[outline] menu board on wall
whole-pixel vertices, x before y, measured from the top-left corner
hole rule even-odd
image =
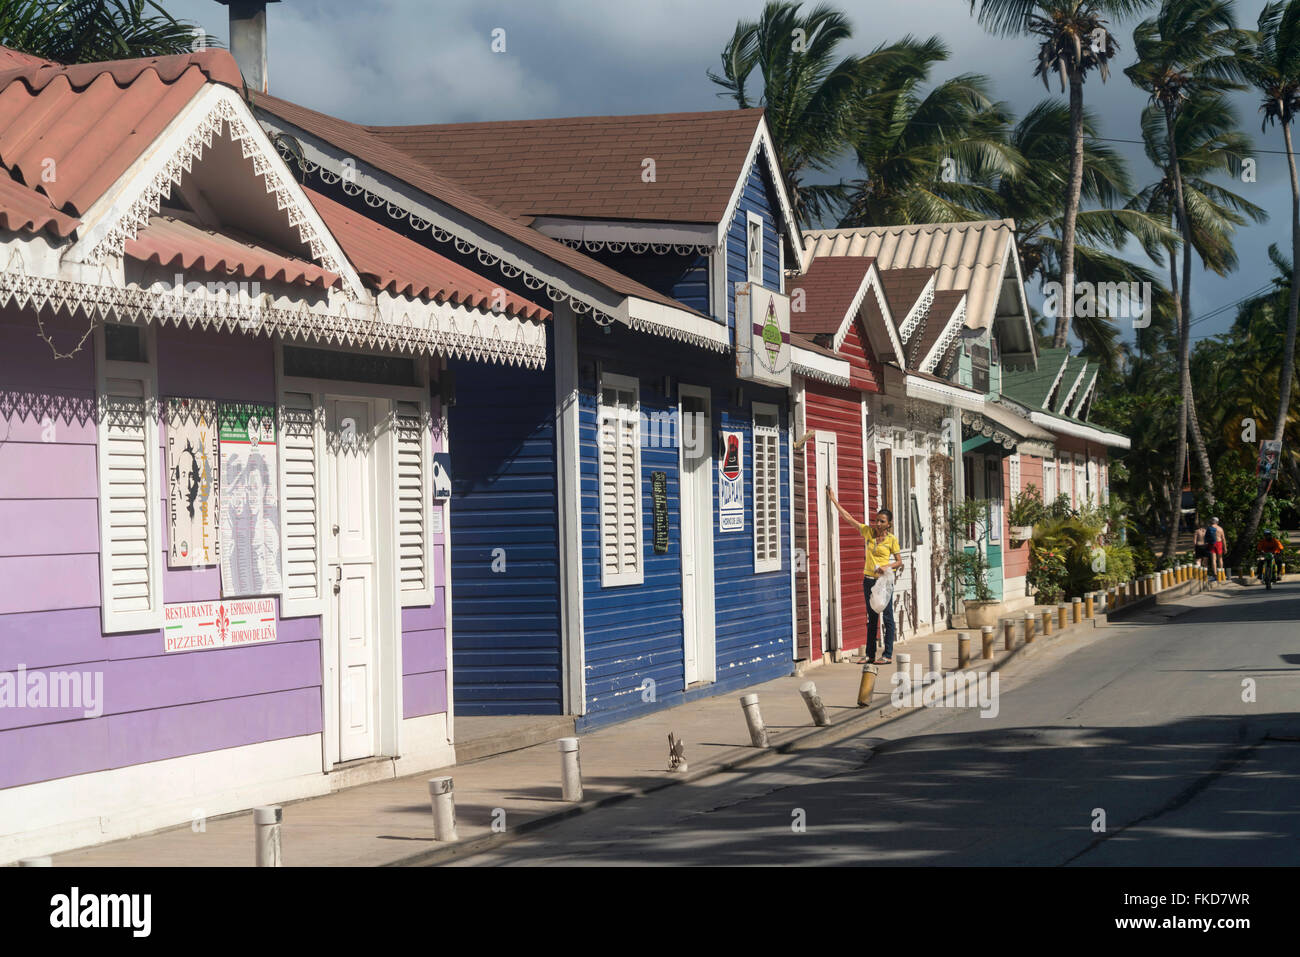
[[[667,476],[666,472],[660,471],[651,472],[652,490],[654,548],[655,554],[664,554],[668,551],[669,537],[669,520],[668,509]]]
[[[173,398],[167,400],[167,434],[166,438],[168,549],[168,568],[197,567],[217,564],[219,560],[218,513],[220,480],[218,435],[216,402],[208,400]]]
[[[222,591],[224,597],[276,594],[281,591],[280,562],[280,519],[279,515],[275,411],[272,406],[253,404],[222,404],[220,412],[220,463],[223,486],[220,502],[221,571]]]

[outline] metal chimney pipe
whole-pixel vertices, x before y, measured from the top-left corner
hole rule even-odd
[[[229,8],[229,38],[230,50],[238,65],[248,88],[257,92],[268,92],[266,9],[267,3],[280,0],[216,0]]]

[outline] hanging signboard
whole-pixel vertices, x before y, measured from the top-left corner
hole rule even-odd
[[[164,606],[164,653],[213,649],[276,641],[276,601],[269,598],[259,598],[187,603]]]
[[[719,532],[744,531],[744,506],[743,483],[744,453],[744,432],[723,430],[721,434],[721,447],[719,455]]]
[[[669,537],[669,525],[667,483],[667,473],[662,471],[653,471],[651,475],[652,485],[653,525],[653,545],[655,554],[664,554],[668,551]]]
[[[281,591],[279,544],[279,509],[277,495],[277,457],[274,407],[254,404],[222,405],[220,415],[220,466],[223,485],[220,503],[220,561],[223,597],[277,594]]]
[[[219,453],[216,403],[208,400],[173,398],[167,402],[167,468],[168,568],[194,568],[217,564],[219,559],[218,527]]]
[[[745,380],[789,388],[792,382],[790,336],[790,301],[789,296],[754,283],[743,282],[735,284],[736,364],[737,377]]]

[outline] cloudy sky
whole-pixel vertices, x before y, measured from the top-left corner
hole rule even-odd
[[[515,0],[501,3],[490,0],[288,0],[268,6],[269,86],[274,94],[353,121],[393,124],[719,109],[728,106],[704,74],[720,65],[719,53],[738,21],[759,15],[762,0]],[[970,17],[968,0],[838,0],[855,27],[847,51],[863,52],[907,35],[939,35],[953,53],[936,77],[977,71],[992,78],[995,94],[1020,114],[1049,94],[1033,76],[1034,44],[1029,40],[991,37]],[[1193,280],[1193,336],[1220,333],[1233,319],[1231,307],[1212,318],[1208,314],[1260,289],[1273,274],[1265,253],[1270,242],[1289,247],[1289,180],[1278,129],[1260,133],[1257,99],[1243,94],[1238,102],[1241,121],[1259,148],[1256,182],[1235,184],[1236,190],[1271,214],[1267,223],[1242,229],[1237,245],[1241,268],[1226,279],[1196,269]],[[1120,63],[1106,86],[1091,78],[1084,100],[1100,116],[1103,136],[1119,140],[1139,139],[1138,117],[1146,99],[1121,73],[1132,62],[1131,23],[1112,25],[1121,42]],[[227,39],[227,9],[213,0],[162,0],[172,15],[198,23],[224,43]],[[1120,144],[1131,162],[1136,183],[1156,178],[1137,145]],[[1239,25],[1252,27],[1264,0],[1237,0]],[[492,52],[493,33],[504,30],[505,53]],[[855,175],[850,162],[842,174]]]

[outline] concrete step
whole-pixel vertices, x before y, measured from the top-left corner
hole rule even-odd
[[[494,755],[507,753],[575,734],[575,717],[569,716],[521,715],[523,716],[456,717],[454,726],[456,759],[458,764]]]

